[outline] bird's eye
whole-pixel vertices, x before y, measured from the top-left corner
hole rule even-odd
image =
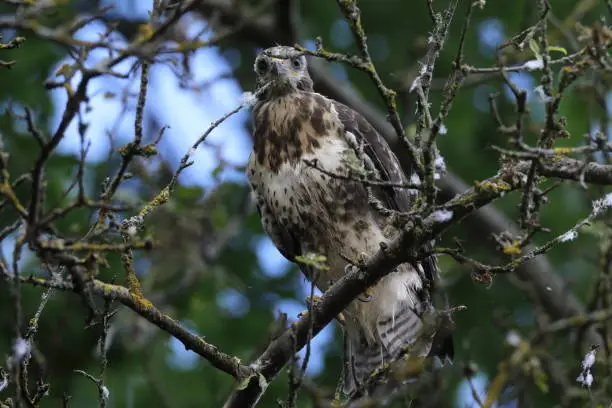
[[[299,57],[297,58],[292,59],[291,63],[292,63],[293,68],[297,69],[301,68],[302,64],[302,62],[300,58]]]
[[[264,73],[268,71],[269,65],[268,61],[267,60],[262,58],[263,59],[259,59],[256,63],[256,71],[259,73]]]

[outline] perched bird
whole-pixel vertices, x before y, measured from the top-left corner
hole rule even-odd
[[[325,268],[306,262],[298,262],[300,269],[323,292],[344,274],[349,260],[357,262],[372,255],[380,249],[382,243],[389,243],[399,232],[389,218],[389,210],[407,211],[415,193],[404,188],[364,183],[356,175],[396,184],[408,183],[408,179],[387,143],[361,115],[344,105],[314,92],[305,57],[292,47],[278,46],[261,51],[253,63],[260,95],[253,108],[254,122],[254,146],[247,165],[247,174],[265,230],[281,253],[290,261],[296,262],[296,257],[314,254],[325,257]],[[367,291],[367,299],[356,299],[343,311],[346,342],[344,388],[349,394],[365,382],[370,374],[382,364],[397,358],[407,346],[414,342],[422,325],[420,314],[432,307],[429,295],[438,272],[435,258],[430,258],[419,265],[402,264]],[[448,348],[436,353],[448,353]],[[430,342],[425,353],[432,348]]]

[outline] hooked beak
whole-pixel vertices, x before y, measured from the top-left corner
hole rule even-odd
[[[272,61],[272,65],[271,72],[275,75],[279,76],[283,76],[287,74],[289,72],[285,65],[286,65],[286,60],[278,58],[272,58],[271,61]]]

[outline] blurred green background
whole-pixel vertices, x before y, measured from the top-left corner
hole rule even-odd
[[[195,156],[196,166],[186,170],[170,202],[148,218],[141,236],[150,236],[161,244],[154,251],[137,253],[136,267],[146,295],[160,308],[225,351],[249,362],[263,350],[279,312],[286,312],[292,320],[303,308],[308,285],[296,269],[283,261],[264,236],[241,172],[250,148],[248,115],[243,113],[217,129],[206,147]],[[195,36],[204,26],[203,17],[230,24],[233,14],[260,12],[246,20],[243,28],[213,46],[191,54],[188,73],[180,61],[154,65],[145,115],[146,140],[153,141],[162,125],[171,126],[160,144],[160,155],[131,167],[134,178],[121,186],[117,197],[140,208],[168,182],[182,155],[211,122],[239,103],[241,92],[253,89],[252,62],[259,48],[296,39],[311,48],[315,37],[321,37],[327,49],[340,52],[358,52],[349,28],[332,0],[303,0],[294,14],[295,34],[282,29],[288,15],[277,16],[289,2],[203,1],[197,12],[180,21],[179,28]],[[233,388],[233,380],[127,309],[122,308],[112,321],[105,380],[110,393],[109,407],[219,407]],[[466,305],[468,310],[456,314],[455,364],[443,383],[444,406],[473,406],[463,377],[464,365],[472,361],[477,367],[479,387],[495,375],[499,360],[508,353],[503,339],[511,328],[526,335],[533,331],[542,312],[524,283],[513,277],[497,277],[489,287],[473,283],[468,269],[445,257],[440,258],[445,291],[452,305]],[[70,407],[97,406],[98,397],[95,385],[73,371],[80,368],[97,376],[100,367],[96,347],[101,330],[98,326],[85,328],[87,313],[79,296],[56,292],[43,313],[35,344],[46,359],[46,378],[52,388],[42,407],[60,407],[63,393],[71,396]],[[499,76],[468,77],[445,123],[449,133],[439,136],[439,147],[450,171],[469,183],[494,175],[498,168],[498,156],[489,145],[507,145],[489,111],[488,95],[497,91],[499,111],[508,125],[515,120],[515,104]],[[398,91],[402,118],[408,126],[414,114],[414,95],[407,90],[417,74],[432,27],[425,1],[363,0],[359,2],[374,62],[387,86]],[[17,60],[13,69],[0,70],[0,100],[3,107],[22,114],[24,105],[34,109],[38,128],[52,133],[65,106],[64,90],[46,91],[42,83],[68,60],[65,47],[4,26],[4,42],[18,34],[27,38],[18,50],[2,51],[2,58]],[[89,109],[81,109],[91,147],[86,172],[87,192],[96,197],[105,178],[113,175],[119,164],[119,154],[108,154],[132,139],[138,74],[127,80],[104,78],[91,83]],[[465,64],[486,68],[495,64],[495,47],[536,22],[538,12],[532,1],[497,1],[475,10],[465,44]],[[599,270],[599,235],[585,233],[573,242],[552,250],[548,256],[555,272],[567,282],[566,288],[587,303]],[[561,104],[560,113],[566,117],[571,138],[560,143],[574,146],[582,143],[584,134],[598,128],[607,133],[607,117],[612,101],[609,94],[597,95],[578,85]],[[607,12],[603,1],[553,0],[549,36],[551,44],[575,52],[575,24],[591,25]],[[542,208],[542,225],[560,234],[590,212],[591,201],[605,192],[595,186],[586,191],[577,186],[564,185],[550,193],[550,203]],[[115,5],[107,20],[119,20],[116,41],[133,34],[146,19],[150,1],[116,2],[60,1],[56,13],[39,21],[56,25],[77,15],[90,13],[97,5]],[[74,125],[47,166],[47,209],[65,202],[62,192],[76,176],[79,135]],[[10,153],[9,169],[12,179],[30,170],[40,151],[22,120],[5,113],[0,119],[4,149]],[[329,327],[317,341],[310,372],[312,382],[332,391],[340,374],[342,342],[339,328]],[[495,264],[507,261],[490,235],[468,219],[455,226],[444,238],[449,245],[458,237],[471,257]],[[462,0],[434,74],[433,107],[437,111],[445,78],[451,71],[468,2]],[[553,384],[547,393],[526,380],[513,384],[500,406],[547,407],[560,403],[560,393]],[[382,100],[365,74],[337,64],[327,64],[328,76],[341,85],[353,86],[360,96],[384,112]],[[532,91],[539,83],[539,72],[511,74],[517,86],[528,90],[530,111],[526,139],[534,143],[544,119],[544,105]],[[550,341],[547,349],[571,380],[577,375],[581,356],[565,333]],[[8,284],[1,281],[0,296],[0,356],[10,356],[14,340],[14,322]],[[56,227],[68,236],[81,237],[90,227],[94,213],[77,210],[57,222]],[[266,393],[259,406],[272,407],[288,392],[285,369]],[[40,300],[40,288],[22,287],[24,323],[33,315]],[[101,278],[124,282],[120,259],[112,254]],[[493,206],[515,220],[520,194],[511,194]],[[39,261],[30,254],[22,259],[22,273],[41,274]],[[83,38],[94,38],[105,26],[98,20],[77,33]],[[529,51],[513,54],[508,63],[520,64],[534,57]],[[16,220],[11,209],[0,213],[0,229]],[[3,256],[10,261],[14,236],[2,241]],[[308,394],[301,392],[298,406],[312,406]],[[27,183],[17,191],[25,202],[30,189]],[[8,17],[15,8],[4,4],[0,10]],[[543,242],[553,235],[538,234],[535,242]],[[202,39],[212,38],[216,32],[204,31]],[[105,56],[102,51],[91,58],[92,63]],[[134,59],[121,66],[127,72]],[[447,4],[435,1],[437,9]]]

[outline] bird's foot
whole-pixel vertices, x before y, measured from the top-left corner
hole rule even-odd
[[[359,266],[365,266],[366,263],[369,257],[368,254],[364,253],[365,252],[360,252],[357,256],[358,267]]]
[[[370,290],[372,288],[366,288],[363,293],[363,296],[358,297],[357,299],[362,302],[366,303],[371,301],[372,300],[372,296]]]
[[[356,268],[353,264],[349,263],[344,267],[344,274],[347,275],[354,271]]]
[[[344,327],[346,321],[344,316],[342,312],[337,315],[336,320]]]

